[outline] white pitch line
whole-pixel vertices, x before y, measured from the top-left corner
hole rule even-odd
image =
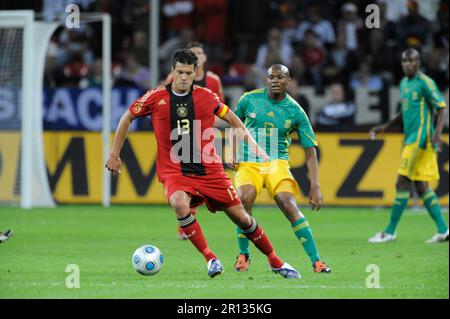
[[[312,285],[271,285],[254,285],[250,288],[254,290],[269,289],[281,288],[290,289],[307,289],[311,288],[328,289],[371,289],[378,290],[376,289],[387,290],[436,290],[436,288],[425,287],[421,286],[407,287],[395,287],[389,286],[377,288],[368,288],[364,286],[346,286]],[[118,284],[116,282],[108,283],[83,283],[81,280],[80,289],[84,287],[130,287],[139,288],[141,284],[128,284],[130,283]],[[158,288],[196,289],[213,288],[207,283],[202,283],[198,284],[183,285],[175,284],[165,284],[162,286],[158,286]],[[47,282],[15,283],[10,282],[5,285],[8,286],[47,286],[58,287],[56,286],[64,287],[66,283],[56,282]],[[226,287],[228,289],[243,289],[246,287],[242,284],[238,285],[234,285]],[[448,290],[448,288],[442,287]]]

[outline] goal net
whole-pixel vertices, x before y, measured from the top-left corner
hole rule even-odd
[[[51,193],[44,154],[43,135],[43,88],[45,61],[48,44],[53,33],[63,22],[48,22],[36,21],[34,11],[0,11],[0,205],[7,205],[20,206],[24,208],[39,207],[52,207],[56,204]],[[111,68],[110,53],[110,19],[108,15],[101,14],[88,18],[94,21],[102,21],[104,30],[103,55],[104,82],[103,87],[103,132],[102,136],[103,158],[107,156],[109,150],[110,136],[110,88],[111,84],[110,73]],[[103,205],[108,206],[110,202],[110,182],[109,177],[105,172],[103,180]]]

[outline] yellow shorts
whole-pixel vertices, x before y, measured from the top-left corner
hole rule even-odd
[[[437,155],[436,151],[432,148],[421,149],[416,145],[414,144],[404,145],[401,157],[400,166],[398,172],[399,175],[405,176],[414,181],[432,181],[439,180],[439,173],[438,166]]]
[[[299,194],[299,187],[290,170],[290,166],[288,160],[275,160],[267,163],[239,163],[235,176],[235,180],[234,180],[236,189],[244,185],[253,185],[256,189],[258,195],[264,186],[273,198],[278,192],[289,192],[295,195]]]

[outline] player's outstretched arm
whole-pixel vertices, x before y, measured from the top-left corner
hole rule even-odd
[[[253,138],[252,136],[240,119],[230,110],[229,110],[226,115],[221,118],[228,123],[233,130],[233,135],[243,140],[248,143],[249,147],[255,154],[263,159],[263,161],[268,161],[269,158],[265,151],[261,148],[259,146]]]
[[[382,133],[392,128],[400,127],[402,124],[402,115],[400,111],[392,120],[391,120],[381,125],[376,126],[372,128],[369,132],[369,138],[371,139],[375,139],[377,134]]]
[[[442,131],[444,124],[446,112],[446,108],[442,108],[438,110],[438,114],[436,124],[436,129],[431,139],[432,144],[436,150],[436,151],[441,152],[442,148],[442,139],[441,137]]]
[[[121,165],[120,152],[129,129],[129,127],[134,118],[131,113],[127,110],[123,115],[120,120],[114,137],[110,155],[105,167],[109,170],[115,175],[121,173]]]
[[[316,151],[314,147],[308,147],[310,148],[305,148],[305,152],[306,162],[308,169],[310,179],[311,187],[309,197],[309,202],[312,206],[313,210],[319,210],[322,205],[323,197],[320,190],[319,181],[319,173],[317,157]]]

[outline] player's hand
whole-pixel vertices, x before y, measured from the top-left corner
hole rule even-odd
[[[440,134],[437,132],[432,136],[431,141],[431,142],[435,150],[439,153],[442,151],[442,143],[441,134]]]
[[[105,166],[108,170],[112,172],[113,176],[116,176],[121,173],[121,169],[120,169],[122,164],[121,160],[119,156],[110,155],[110,156]]]
[[[370,140],[374,140],[375,139],[377,134],[384,132],[385,128],[384,125],[380,125],[373,127],[369,132],[369,138]]]
[[[318,186],[312,186],[310,192],[308,199],[310,204],[312,205],[312,209],[315,210],[320,210],[323,201],[323,197]]]

